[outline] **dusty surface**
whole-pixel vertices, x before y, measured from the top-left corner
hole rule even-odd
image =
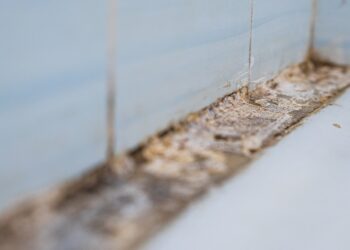
[[[249,101],[235,93],[227,96],[199,112],[188,116],[185,120],[172,126],[167,130],[149,139],[147,143],[121,157],[113,166],[102,165],[81,177],[46,193],[29,200],[9,211],[0,218],[0,250],[25,249],[43,249],[47,250],[70,249],[132,249],[161,228],[196,198],[206,192],[209,188],[231,176],[252,160],[264,148],[274,143],[282,136],[296,126],[302,119],[327,103],[350,84],[350,72],[347,68],[328,65],[301,64],[287,69],[274,79],[259,85],[251,91]]]

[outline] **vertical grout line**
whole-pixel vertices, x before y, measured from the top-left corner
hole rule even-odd
[[[107,89],[107,101],[106,105],[107,113],[107,118],[106,122],[107,128],[107,150],[106,154],[107,162],[111,163],[114,160],[116,144],[116,90],[117,86],[116,77],[116,48],[117,16],[117,0],[108,0],[107,9],[108,7],[107,40]]]
[[[252,74],[252,48],[253,30],[253,26],[254,6],[254,0],[250,0],[249,3],[250,4],[249,9],[249,31],[248,50],[248,79],[246,84],[242,87],[241,92],[242,97],[247,100],[249,99],[249,88],[251,84]]]
[[[311,15],[310,19],[309,36],[309,41],[308,48],[306,56],[306,60],[311,60],[314,55],[315,38],[316,26],[318,7],[318,0],[311,0]]]
[[[253,28],[253,24],[254,6],[254,0],[250,0],[250,12],[249,29],[249,37],[248,60],[248,65],[249,69],[248,74],[248,88],[251,83],[252,73],[252,44]]]

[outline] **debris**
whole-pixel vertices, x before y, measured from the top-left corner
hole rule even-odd
[[[337,128],[341,128],[341,125],[337,123],[333,123],[333,126]]]

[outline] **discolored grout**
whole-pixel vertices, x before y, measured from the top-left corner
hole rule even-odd
[[[192,204],[214,186],[219,184],[240,172],[267,147],[272,145],[300,124],[303,119],[327,104],[350,85],[350,70],[344,66],[339,66],[326,63],[309,61],[296,66],[292,66],[280,73],[276,78],[256,86],[250,92],[248,101],[241,98],[238,91],[225,96],[198,112],[193,113],[183,120],[172,125],[167,129],[149,138],[147,142],[117,158],[112,165],[108,162],[104,163],[78,178],[16,206],[0,217],[0,249],[9,250],[17,250],[104,249],[108,250],[117,249],[127,250],[135,249],[173,220],[187,207]]]

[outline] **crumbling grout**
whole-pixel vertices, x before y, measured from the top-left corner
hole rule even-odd
[[[318,62],[309,61],[306,63],[290,67],[274,79],[258,85],[250,91],[249,101],[239,97],[239,91],[229,94],[198,112],[190,114],[185,120],[173,124],[170,128],[152,137],[144,144],[136,149],[118,157],[116,165],[110,166],[108,162],[100,166],[81,177],[24,203],[0,217],[0,249],[11,250],[46,250],[49,246],[51,250],[64,249],[120,249],[127,250],[134,249],[176,217],[183,210],[208,191],[211,187],[220,183],[242,170],[266,148],[274,143],[297,126],[306,117],[325,105],[342,91],[350,85],[350,70],[341,66]]]

